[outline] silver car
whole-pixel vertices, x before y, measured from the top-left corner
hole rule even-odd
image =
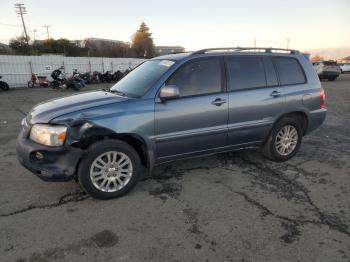
[[[339,65],[335,62],[333,61],[321,61],[317,62],[314,62],[313,65],[320,79],[328,79],[329,81],[333,81],[341,74],[341,70]]]

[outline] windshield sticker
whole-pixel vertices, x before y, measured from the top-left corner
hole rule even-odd
[[[163,60],[159,62],[159,66],[160,65],[168,67],[172,66],[175,62],[170,60]]]

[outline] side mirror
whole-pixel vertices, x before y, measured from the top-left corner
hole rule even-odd
[[[179,88],[175,85],[170,85],[168,86],[164,86],[161,88],[159,96],[162,101],[176,98],[180,96]]]

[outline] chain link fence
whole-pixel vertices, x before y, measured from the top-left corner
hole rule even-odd
[[[77,69],[81,73],[92,72],[97,71],[103,73],[107,71],[115,72],[119,70],[124,71],[135,67],[144,61],[144,59],[130,58],[113,58],[91,57],[68,57],[51,55],[45,56],[20,56],[0,55],[0,74],[3,78],[1,79],[10,85],[10,88],[23,87],[27,86],[28,81],[30,80],[33,73],[39,76],[45,76],[52,82],[51,73],[52,71],[62,66],[64,67],[64,72],[67,76],[72,75],[74,69]]]

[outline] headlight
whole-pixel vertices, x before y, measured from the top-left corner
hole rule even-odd
[[[35,124],[31,129],[30,135],[30,139],[40,144],[41,144],[49,146],[62,146],[66,137],[67,128],[68,127],[56,125],[58,126],[54,126],[43,124]]]

